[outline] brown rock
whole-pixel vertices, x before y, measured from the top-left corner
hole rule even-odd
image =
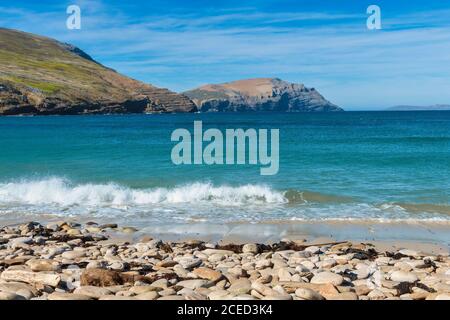
[[[322,300],[324,299],[322,295],[315,291],[310,289],[304,288],[300,288],[295,291],[296,296],[302,299],[307,300]]]
[[[410,297],[414,300],[426,300],[430,293],[426,292],[418,292],[410,294]]]
[[[247,279],[246,278],[242,278],[233,282],[229,288],[228,287],[228,291],[232,293],[237,295],[246,294],[250,292],[252,287],[252,283]]]
[[[24,264],[29,260],[33,258],[33,256],[22,256],[20,257],[19,257],[11,259],[0,260],[0,266],[5,266],[5,267],[17,265],[22,265]]]
[[[0,291],[6,292],[13,293],[23,296],[24,298],[28,300],[38,295],[38,291],[34,286],[27,284],[19,282],[7,282],[5,283],[0,283]]]
[[[159,294],[157,292],[153,291],[149,291],[140,294],[134,297],[138,300],[156,300],[159,296]]]
[[[201,267],[203,268],[198,268],[193,271],[193,273],[199,277],[199,278],[209,280],[214,282],[218,281],[222,278],[222,274],[218,271],[213,270],[209,268],[205,268]]]
[[[61,276],[55,273],[41,273],[23,270],[7,270],[2,272],[1,279],[8,281],[16,282],[35,283],[39,283],[50,286],[55,287],[59,284],[61,280]]]
[[[173,267],[178,264],[178,262],[171,260],[165,260],[160,262],[155,266],[163,268],[168,268]]]
[[[112,295],[112,292],[106,288],[102,288],[93,286],[82,286],[76,289],[75,289],[74,293],[77,294],[87,296],[95,299],[99,299],[101,297],[109,295]]]
[[[58,271],[60,270],[60,266],[56,262],[52,260],[38,259],[34,259],[27,261],[26,265],[28,265],[32,271],[40,272],[41,271]]]
[[[330,297],[338,295],[339,293],[335,286],[330,283],[322,285],[321,285],[318,290],[321,295],[327,299]]]
[[[27,300],[22,296],[14,293],[8,292],[4,292],[0,291],[0,301],[4,301],[19,300]]]
[[[327,296],[327,300],[358,300],[358,296],[353,292],[344,292],[336,295],[333,295]]]
[[[277,283],[282,286],[288,294],[289,293],[293,293],[299,288],[304,288],[313,290],[318,291],[324,285],[317,284],[313,284],[305,282],[289,281],[291,282],[281,282],[281,281]]]
[[[367,296],[370,300],[383,300],[387,297],[386,296],[382,291],[375,289],[376,290],[372,290]]]
[[[147,285],[145,286],[135,286],[130,288],[129,291],[130,292],[133,294],[138,295],[149,292],[156,291],[157,288],[156,288],[152,286]]]
[[[127,301],[132,300],[136,300],[136,298],[135,297],[125,296],[115,296],[110,295],[106,296],[103,296],[98,299],[99,300],[122,300]]]
[[[358,296],[365,295],[366,295],[372,291],[367,285],[360,285],[355,287],[355,291]]]
[[[168,295],[170,296],[166,296],[158,298],[157,300],[185,300],[185,298],[181,296],[177,295]]]
[[[110,270],[98,269],[86,269],[82,274],[80,279],[81,283],[81,286],[89,286],[106,287],[124,284],[124,280],[120,272]]]
[[[78,294],[64,293],[58,292],[54,292],[48,296],[48,300],[91,300],[92,298],[88,296]]]

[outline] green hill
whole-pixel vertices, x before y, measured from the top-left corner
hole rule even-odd
[[[94,61],[90,56],[77,48],[45,37],[8,29],[0,28],[0,115],[29,114],[84,114],[162,112],[189,112],[196,111],[196,107],[190,99],[185,96],[131,79]]]

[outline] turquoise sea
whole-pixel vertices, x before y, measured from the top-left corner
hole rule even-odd
[[[223,223],[240,222],[295,221],[430,221],[446,223],[450,222],[450,112],[347,112],[343,113],[255,114],[182,114],[148,115],[14,117],[0,117],[0,220],[53,218],[66,217],[118,220],[137,225],[146,226],[190,222]],[[175,166],[171,161],[171,151],[175,143],[170,140],[173,129],[184,128],[193,131],[194,120],[202,120],[204,128],[255,128],[280,129],[280,171],[275,176],[260,176],[259,166],[245,165],[199,165]]]

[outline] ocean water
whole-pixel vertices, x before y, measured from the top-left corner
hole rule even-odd
[[[94,116],[0,117],[0,221],[61,218],[68,217],[83,219],[109,219],[141,226],[167,225],[188,222],[225,223],[295,221],[428,221],[450,223],[450,112],[347,112],[343,113],[289,114],[207,114],[129,115]],[[280,130],[280,171],[275,176],[260,176],[260,166],[246,165],[193,165],[175,166],[171,160],[171,151],[175,143],[170,140],[172,130],[184,127],[192,132],[194,120],[202,120],[204,128],[234,129],[239,128],[274,128]]]

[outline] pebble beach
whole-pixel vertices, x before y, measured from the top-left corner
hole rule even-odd
[[[0,300],[400,300],[450,300],[450,259],[448,253],[434,254],[408,249],[401,249],[388,251],[368,243],[347,242],[313,243],[287,240],[270,244],[218,244],[195,240],[173,242],[154,239],[150,236],[144,236],[135,241],[125,241],[111,237],[111,231],[129,233],[136,231],[132,228],[122,228],[114,224],[101,225],[91,222],[83,224],[60,221],[44,225],[34,222],[0,228]]]

